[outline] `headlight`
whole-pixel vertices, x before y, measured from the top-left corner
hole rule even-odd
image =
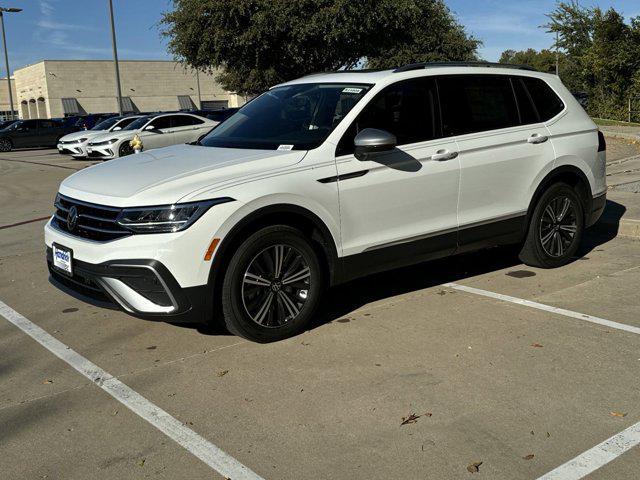
[[[152,207],[126,208],[119,214],[117,221],[118,224],[136,233],[166,233],[184,230],[190,226],[210,208],[215,205],[229,202],[235,200],[228,197],[225,197],[216,199],[204,201]]]
[[[111,145],[117,142],[119,140],[117,139],[111,139],[107,141],[97,142],[92,142],[91,145],[94,146],[100,146]]]

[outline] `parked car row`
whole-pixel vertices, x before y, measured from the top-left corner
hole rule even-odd
[[[194,141],[222,121],[234,114],[239,109],[231,108],[216,111],[198,110],[187,112],[149,112],[132,115],[119,116],[114,113],[79,115],[50,119],[9,120],[0,122],[0,152],[6,152],[16,148],[57,147],[59,152],[78,158],[92,157],[96,158],[109,159],[133,153],[128,143],[137,134],[143,139],[143,148],[147,149]]]

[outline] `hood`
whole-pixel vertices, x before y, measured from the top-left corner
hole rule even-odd
[[[121,130],[117,131],[103,131],[98,135],[92,138],[91,139],[91,143],[96,142],[109,141],[107,140],[116,139],[120,140],[123,139],[132,139],[134,135],[141,132],[141,130]]]
[[[86,168],[74,174],[63,181],[60,188],[60,193],[83,201],[119,207],[169,204],[177,202],[195,191],[207,188],[215,188],[216,185],[231,181],[236,181],[279,170],[298,163],[304,158],[306,151],[249,150],[243,149],[205,147],[192,145],[175,145],[123,157]]]
[[[73,141],[78,140],[82,138],[92,139],[105,133],[105,131],[101,130],[83,130],[75,132],[66,135],[60,138],[60,141]]]

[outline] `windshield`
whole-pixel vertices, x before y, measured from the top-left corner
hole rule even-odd
[[[232,148],[286,150],[308,150],[318,147],[372,86],[370,85],[340,84],[322,84],[316,83],[284,86],[275,88],[248,103],[236,113],[212,130],[200,143],[206,146]]]
[[[138,130],[142,128],[149,120],[153,118],[153,116],[144,116],[146,117],[141,117],[132,122],[127,126],[122,130]]]
[[[91,130],[108,130],[120,120],[120,118],[118,117],[112,117],[107,119],[106,119],[98,123],[91,128]]]

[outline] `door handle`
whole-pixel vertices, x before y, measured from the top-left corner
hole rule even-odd
[[[535,133],[528,137],[527,142],[531,144],[538,144],[546,142],[548,140],[548,136],[537,134],[539,133]]]
[[[445,161],[449,160],[454,159],[458,156],[458,152],[456,151],[450,151],[446,149],[440,149],[442,150],[438,150],[435,154],[430,157],[431,160],[436,161]]]

